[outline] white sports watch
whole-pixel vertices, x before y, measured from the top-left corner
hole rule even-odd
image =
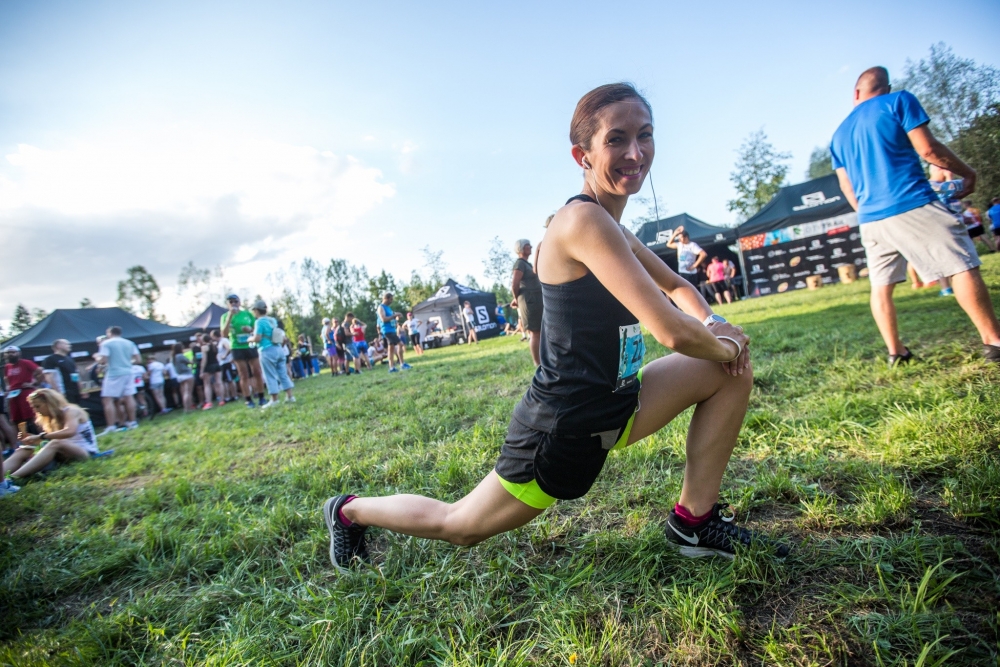
[[[718,314],[712,313],[703,320],[703,325],[707,327],[711,324],[716,323],[727,323],[726,319]]]

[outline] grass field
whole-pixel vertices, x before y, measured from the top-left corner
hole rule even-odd
[[[332,493],[417,492],[455,500],[492,469],[510,415],[533,372],[526,346],[512,337],[428,353],[406,374],[301,380],[298,405],[261,413],[236,405],[202,414],[160,419],[135,431],[101,439],[114,457],[62,468],[0,502],[0,663],[19,665],[708,665],[997,665],[1000,634],[1000,436],[999,369],[981,362],[976,334],[953,300],[901,287],[899,304],[904,337],[921,362],[890,370],[867,307],[867,281],[739,303],[721,311],[753,335],[756,376],[750,411],[722,490],[742,521],[795,545],[784,563],[757,552],[736,559],[685,560],[667,547],[661,526],[680,489],[687,414],[656,436],[612,456],[588,498],[559,504],[524,528],[469,549],[374,531],[373,554],[378,568],[338,577],[331,568],[320,505]],[[989,255],[984,273],[1000,306],[1000,255]],[[650,339],[650,358],[665,352]]]

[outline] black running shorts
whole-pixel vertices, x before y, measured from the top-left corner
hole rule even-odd
[[[256,348],[234,348],[232,351],[234,361],[248,361],[259,358],[258,352]]]

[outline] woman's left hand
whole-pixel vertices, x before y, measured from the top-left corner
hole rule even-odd
[[[741,351],[740,355],[734,360],[727,362],[722,362],[725,372],[735,377],[742,374],[745,370],[751,366],[750,351],[750,343],[748,339]],[[743,333],[743,327],[735,326],[739,333]]]

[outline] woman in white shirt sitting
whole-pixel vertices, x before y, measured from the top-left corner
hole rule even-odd
[[[91,456],[99,453],[95,432],[87,412],[75,404],[69,404],[61,394],[51,389],[38,389],[27,398],[35,412],[38,423],[45,430],[39,435],[21,434],[19,447],[3,464],[3,474],[14,480],[22,479],[42,470],[54,460],[66,462],[87,460]],[[38,445],[45,440],[49,442],[39,450]]]

